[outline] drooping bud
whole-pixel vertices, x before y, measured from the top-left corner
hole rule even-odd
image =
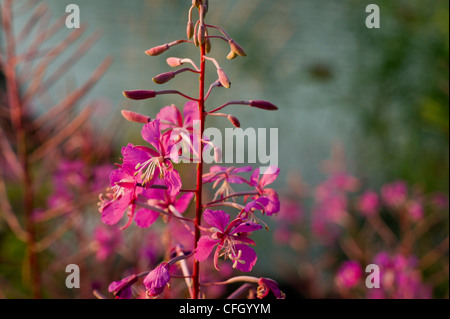
[[[278,110],[278,107],[271,103],[267,101],[259,100],[251,100],[250,102],[249,100],[250,106],[262,109],[271,111]]]
[[[169,66],[173,67],[177,67],[182,65],[183,63],[182,64],[182,60],[181,58],[173,57],[169,57],[166,61]]]
[[[206,43],[205,46],[205,50],[206,54],[209,54],[211,50],[212,47],[210,39],[208,37],[208,32],[206,28],[205,31],[205,39]]]
[[[132,90],[130,91],[124,91],[123,94],[126,97],[130,99],[136,100],[140,100],[153,98],[156,96],[156,92],[151,90]]]
[[[142,114],[131,111],[126,110],[122,110],[121,113],[123,117],[127,120],[131,122],[146,124],[151,120],[151,118]]]
[[[194,29],[194,33],[193,37],[194,45],[197,47],[199,47],[200,43],[199,45],[198,36],[198,23],[199,23],[198,21],[195,25]]]
[[[237,42],[232,39],[229,40],[229,44],[230,46],[232,51],[241,56],[247,56],[247,55],[243,49]]]
[[[236,117],[232,115],[228,115],[228,117],[227,117],[230,122],[237,128],[240,128],[241,126],[239,121]]]
[[[230,60],[231,60],[235,59],[238,55],[237,53],[232,50],[231,50],[229,54],[227,55],[227,59]]]
[[[151,56],[157,56],[163,53],[169,49],[170,48],[169,44],[162,44],[164,45],[157,46],[150,49],[144,52],[148,55]]]
[[[175,72],[167,72],[156,76],[152,79],[156,84],[163,84],[169,81],[175,77]]]
[[[209,54],[210,53],[212,48],[210,39],[208,38],[206,38],[205,49],[206,54]]]
[[[192,0],[192,5],[193,7],[197,7],[199,5],[199,1],[197,0]]]
[[[205,34],[205,27],[204,25],[200,25],[198,29],[198,36],[197,34],[198,39],[198,43],[201,45],[203,45],[204,44],[206,39]]]
[[[218,68],[217,71],[219,80],[223,87],[228,88],[232,87],[231,86],[231,83],[228,77],[222,68]]]
[[[192,21],[188,21],[187,26],[186,33],[187,31],[187,38],[190,39],[193,37],[194,33],[194,25]]]

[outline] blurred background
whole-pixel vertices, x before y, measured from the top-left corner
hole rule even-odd
[[[449,141],[448,122],[449,82],[449,2],[442,0],[431,1],[289,0],[278,1],[260,0],[210,0],[207,22],[224,28],[245,50],[248,56],[231,61],[225,59],[228,49],[225,43],[214,41],[211,55],[217,59],[232,81],[232,89],[215,91],[207,105],[211,109],[231,99],[240,100],[261,99],[271,101],[279,107],[278,112],[262,112],[249,108],[233,106],[228,110],[241,121],[242,128],[279,128],[279,177],[272,186],[286,202],[279,217],[267,219],[271,230],[283,229],[284,216],[296,214],[294,226],[284,232],[293,236],[282,239],[263,234],[257,236],[259,261],[253,272],[276,279],[290,298],[371,297],[358,284],[340,284],[339,270],[346,271],[344,261],[359,260],[361,269],[380,252],[387,252],[393,260],[400,255],[407,259],[414,255],[420,261],[411,267],[420,270],[420,281],[426,283],[429,293],[410,297],[448,297],[448,245]],[[95,0],[46,0],[42,1],[14,1],[14,29],[18,39],[36,11],[35,22],[46,17],[50,24],[66,14],[65,9],[68,4],[77,3],[85,32],[68,43],[76,47],[93,34],[101,33],[79,60],[70,64],[70,70],[58,77],[42,98],[30,100],[30,122],[46,113],[50,105],[69,95],[89,77],[105,58],[112,57],[112,62],[99,81],[74,104],[71,113],[81,112],[92,100],[96,103],[85,138],[89,140],[90,153],[102,148],[100,155],[89,157],[89,164],[113,164],[120,156],[120,148],[128,143],[140,144],[139,126],[118,118],[121,109],[129,109],[154,117],[161,107],[174,103],[181,108],[184,100],[168,96],[141,102],[125,100],[121,91],[132,89],[156,89],[151,77],[168,70],[164,57],[170,56],[197,58],[197,50],[183,44],[174,47],[163,57],[151,58],[143,54],[148,48],[184,37],[190,0],[139,0],[127,1]],[[319,186],[342,173],[346,175],[344,211],[354,217],[334,222],[340,226],[339,232],[325,231],[335,239],[363,236],[373,248],[370,254],[361,255],[348,253],[346,244],[336,247],[328,242],[317,244],[313,217],[321,200]],[[9,224],[0,220],[0,297],[28,297],[23,243],[14,239]],[[358,210],[357,200],[369,189],[375,191],[383,203],[379,209],[382,222],[398,240],[383,247],[384,231],[374,237],[366,235],[366,224],[379,230],[377,222],[368,222]],[[409,203],[420,199],[423,217],[402,228],[402,206],[388,204],[382,188],[396,181],[404,183]],[[8,178],[7,170],[3,170],[5,194],[9,195],[11,210],[20,215],[20,192]],[[373,30],[366,27],[366,5],[375,3],[380,7],[381,27]],[[194,95],[197,83],[180,76],[164,86]],[[94,201],[90,201],[90,213],[80,212],[90,235],[99,222]],[[56,47],[74,31],[63,27],[42,45],[43,49]],[[67,47],[45,67],[50,75],[76,51]],[[70,256],[58,257],[63,248],[54,249],[51,243],[40,264],[70,260]],[[36,34],[24,32],[17,48],[31,46],[44,23],[36,26]],[[73,297],[74,292],[55,287],[46,291],[46,297]],[[402,236],[421,226],[419,235],[406,250]],[[231,124],[213,117],[206,125],[223,129]],[[6,53],[8,40],[2,30],[0,37],[2,53]],[[52,186],[36,191],[44,197],[52,192]],[[428,203],[438,195],[442,205],[437,208]],[[67,245],[78,236],[60,235]],[[312,273],[321,260],[322,274]],[[105,283],[99,279],[96,288],[105,291]],[[434,252],[425,264],[420,262],[430,251]],[[212,82],[216,78],[212,68],[207,78]],[[7,81],[3,77],[1,90],[7,91]],[[361,279],[358,270],[347,276]],[[85,268],[97,267],[93,261],[88,261]],[[11,127],[5,124],[2,128],[7,136]],[[46,199],[36,199],[36,203],[45,205]],[[332,204],[326,202],[324,210],[331,209]],[[72,147],[84,154],[81,146]],[[387,294],[379,297],[401,297]],[[43,3],[47,9],[37,10]],[[34,86],[27,84],[24,90]]]

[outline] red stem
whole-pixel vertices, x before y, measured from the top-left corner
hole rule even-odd
[[[198,133],[199,149],[198,155],[199,157],[199,161],[197,165],[196,192],[196,213],[194,223],[195,228],[194,243],[194,251],[197,247],[197,243],[200,238],[200,231],[202,212],[203,207],[202,204],[202,190],[203,182],[202,184],[203,168],[203,156],[202,152],[203,148],[202,138],[204,130],[205,114],[205,75],[206,65],[205,61],[206,47],[205,43],[200,45],[200,60],[199,97],[198,102],[200,118],[200,128]],[[200,264],[194,257],[193,274],[193,299],[199,299],[200,275]],[[203,12],[199,9],[200,17]]]

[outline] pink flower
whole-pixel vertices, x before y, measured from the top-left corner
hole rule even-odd
[[[360,265],[357,261],[344,261],[341,265],[336,275],[336,281],[337,285],[346,288],[351,288],[357,285],[360,281],[363,275],[363,271]]]
[[[113,171],[110,175],[110,187],[105,199],[101,194],[99,199],[101,200],[99,210],[101,214],[101,219],[105,224],[114,225],[118,223],[123,216],[124,213],[127,208],[131,207],[131,217],[133,216],[135,208],[134,202],[137,195],[137,190],[136,186],[137,182],[135,176],[129,174],[126,170],[120,168]]]
[[[358,201],[357,206],[362,215],[367,217],[375,215],[379,210],[380,208],[380,203],[379,198],[377,193],[369,190],[362,194]]]
[[[147,296],[151,297],[155,297],[161,294],[166,286],[170,282],[169,264],[163,262],[146,276],[143,282],[146,288],[147,292]]]
[[[176,196],[172,196],[167,190],[157,189],[147,189],[142,192],[141,196],[147,198],[147,204],[160,209],[166,211],[170,214],[175,210],[181,214],[185,212],[189,205],[195,193],[186,193],[178,197]],[[139,209],[136,213],[135,221],[139,227],[146,228],[153,224],[161,213],[154,211],[150,209]]]
[[[203,175],[203,183],[207,183],[214,182],[213,189],[215,189],[221,182],[222,184],[216,192],[214,198],[215,199],[221,197],[227,196],[234,192],[230,184],[238,184],[249,183],[246,179],[241,176],[236,174],[252,171],[252,166],[238,167],[226,167],[215,165],[210,168],[210,172]]]
[[[190,101],[185,104],[183,111],[183,116],[176,106],[174,105],[167,106],[161,109],[157,115],[155,119],[161,120],[161,130],[169,130],[164,134],[170,133],[175,129],[182,128],[192,133],[194,126],[194,120],[199,120],[199,112],[198,103],[194,101]]]
[[[145,125],[141,132],[143,139],[153,146],[154,149],[142,146],[134,146],[130,144],[122,150],[123,157],[123,168],[136,174],[141,172],[142,184],[146,186],[153,184],[156,178],[160,177],[166,185],[171,196],[175,196],[180,191],[182,184],[180,176],[178,172],[173,167],[170,155],[172,144],[170,140],[170,136],[165,135],[161,135],[161,128],[160,120],[154,120]]]
[[[258,299],[262,299],[268,295],[271,290],[272,292],[277,299],[285,299],[285,295],[279,288],[278,283],[271,279],[267,278],[260,278],[258,282],[257,295]]]
[[[269,201],[265,208],[265,211],[269,216],[279,212],[280,208],[280,203],[277,192],[272,189],[264,188],[275,181],[279,174],[280,169],[274,166],[270,166],[268,171],[273,173],[265,173],[260,179],[260,169],[258,168],[252,173],[250,180],[250,185],[254,187],[259,194],[251,198],[256,199],[263,197],[268,199]]]
[[[408,187],[405,181],[397,181],[390,184],[384,185],[381,190],[381,194],[383,199],[386,204],[391,207],[396,208],[404,204],[407,199],[408,193]]]
[[[132,275],[127,277],[119,281],[115,281],[110,284],[107,291],[115,293],[114,294],[116,299],[130,299],[132,295],[131,286],[138,281],[138,277],[134,274]]]
[[[220,210],[213,211],[208,209],[204,212],[203,217],[206,222],[211,226],[210,230],[213,234],[202,236],[199,241],[195,253],[195,258],[199,261],[206,260],[214,248],[217,247],[214,256],[214,266],[218,269],[217,264],[219,256],[229,257],[233,262],[233,267],[245,272],[251,271],[257,259],[256,252],[245,244],[255,245],[255,242],[248,237],[249,233],[262,228],[262,226],[254,223],[246,222],[239,218],[234,220],[230,223],[230,216],[224,212]]]

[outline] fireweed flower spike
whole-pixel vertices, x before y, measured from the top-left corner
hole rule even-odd
[[[129,221],[124,228],[130,225],[133,220],[142,228],[150,227],[162,214],[164,232],[170,240],[160,240],[169,249],[181,245],[188,247],[191,253],[178,256],[168,262],[163,262],[153,270],[112,283],[108,289],[119,298],[131,297],[131,285],[145,275],[144,283],[147,297],[155,297],[161,294],[171,279],[169,267],[180,267],[190,295],[194,300],[205,295],[200,292],[200,277],[207,278],[201,272],[200,263],[206,260],[215,248],[214,265],[217,269],[218,257],[230,259],[234,268],[247,272],[253,269],[257,259],[256,253],[250,246],[256,243],[249,237],[253,231],[261,229],[265,223],[256,217],[257,212],[269,215],[276,213],[280,207],[277,193],[272,189],[265,187],[275,180],[280,170],[274,167],[272,172],[261,177],[257,168],[248,181],[241,173],[251,172],[253,168],[249,166],[240,168],[213,166],[209,173],[204,174],[204,151],[214,150],[216,162],[221,162],[221,149],[205,136],[205,121],[208,115],[224,117],[236,127],[242,127],[239,119],[231,114],[219,113],[220,109],[233,104],[250,106],[257,109],[273,111],[278,109],[273,103],[260,100],[241,101],[233,100],[211,111],[206,111],[206,102],[214,88],[230,88],[231,81],[218,62],[207,55],[216,40],[225,41],[229,47],[228,59],[247,55],[243,49],[223,28],[205,23],[209,7],[208,0],[191,0],[186,28],[187,39],[177,40],[153,47],[145,52],[148,56],[159,56],[178,44],[185,43],[198,48],[200,65],[196,65],[190,58],[166,57],[167,66],[177,68],[187,63],[191,66],[159,74],[152,78],[156,84],[165,84],[182,72],[185,77],[195,75],[198,79],[198,95],[193,97],[176,90],[129,90],[122,92],[125,97],[132,100],[152,99],[161,95],[176,94],[188,100],[182,111],[172,104],[163,108],[155,116],[148,116],[131,111],[122,111],[123,117],[129,121],[142,124],[141,137],[151,145],[141,146],[130,144],[122,148],[122,162],[112,174],[110,180],[111,186],[106,196],[101,197],[100,209],[102,222],[111,225],[118,223],[127,211]],[[179,163],[180,157],[187,162],[196,162],[194,185],[182,190],[182,180],[174,165]],[[283,297],[275,282],[268,279],[253,277],[251,283],[259,285],[258,298],[265,297],[270,290],[278,298]],[[209,62],[214,63],[218,79],[205,90]],[[203,201],[204,185],[211,182],[215,191],[215,201],[207,202]],[[238,210],[233,221],[223,210],[212,211],[207,207],[227,206]],[[246,184],[255,189],[236,193],[231,188],[231,184]],[[191,201],[195,203],[193,217],[189,216],[188,208]],[[178,232],[175,227],[183,224],[187,232]],[[242,198],[245,204],[237,202],[238,198]],[[211,34],[218,30],[222,35]],[[202,226],[203,220],[210,228]],[[192,263],[188,265],[189,257]]]
[[[222,256],[230,258],[233,262],[233,267],[244,272],[250,272],[256,262],[257,258],[255,251],[246,245],[255,245],[254,241],[248,237],[249,233],[261,229],[262,225],[246,222],[240,219],[236,219],[229,223],[230,216],[223,211],[219,210],[214,211],[210,210],[205,210],[203,217],[206,222],[212,227],[208,230],[213,234],[201,236],[195,253],[195,257],[198,261],[202,261],[206,260],[214,248],[217,247],[214,256],[214,266],[218,270],[218,258]]]

